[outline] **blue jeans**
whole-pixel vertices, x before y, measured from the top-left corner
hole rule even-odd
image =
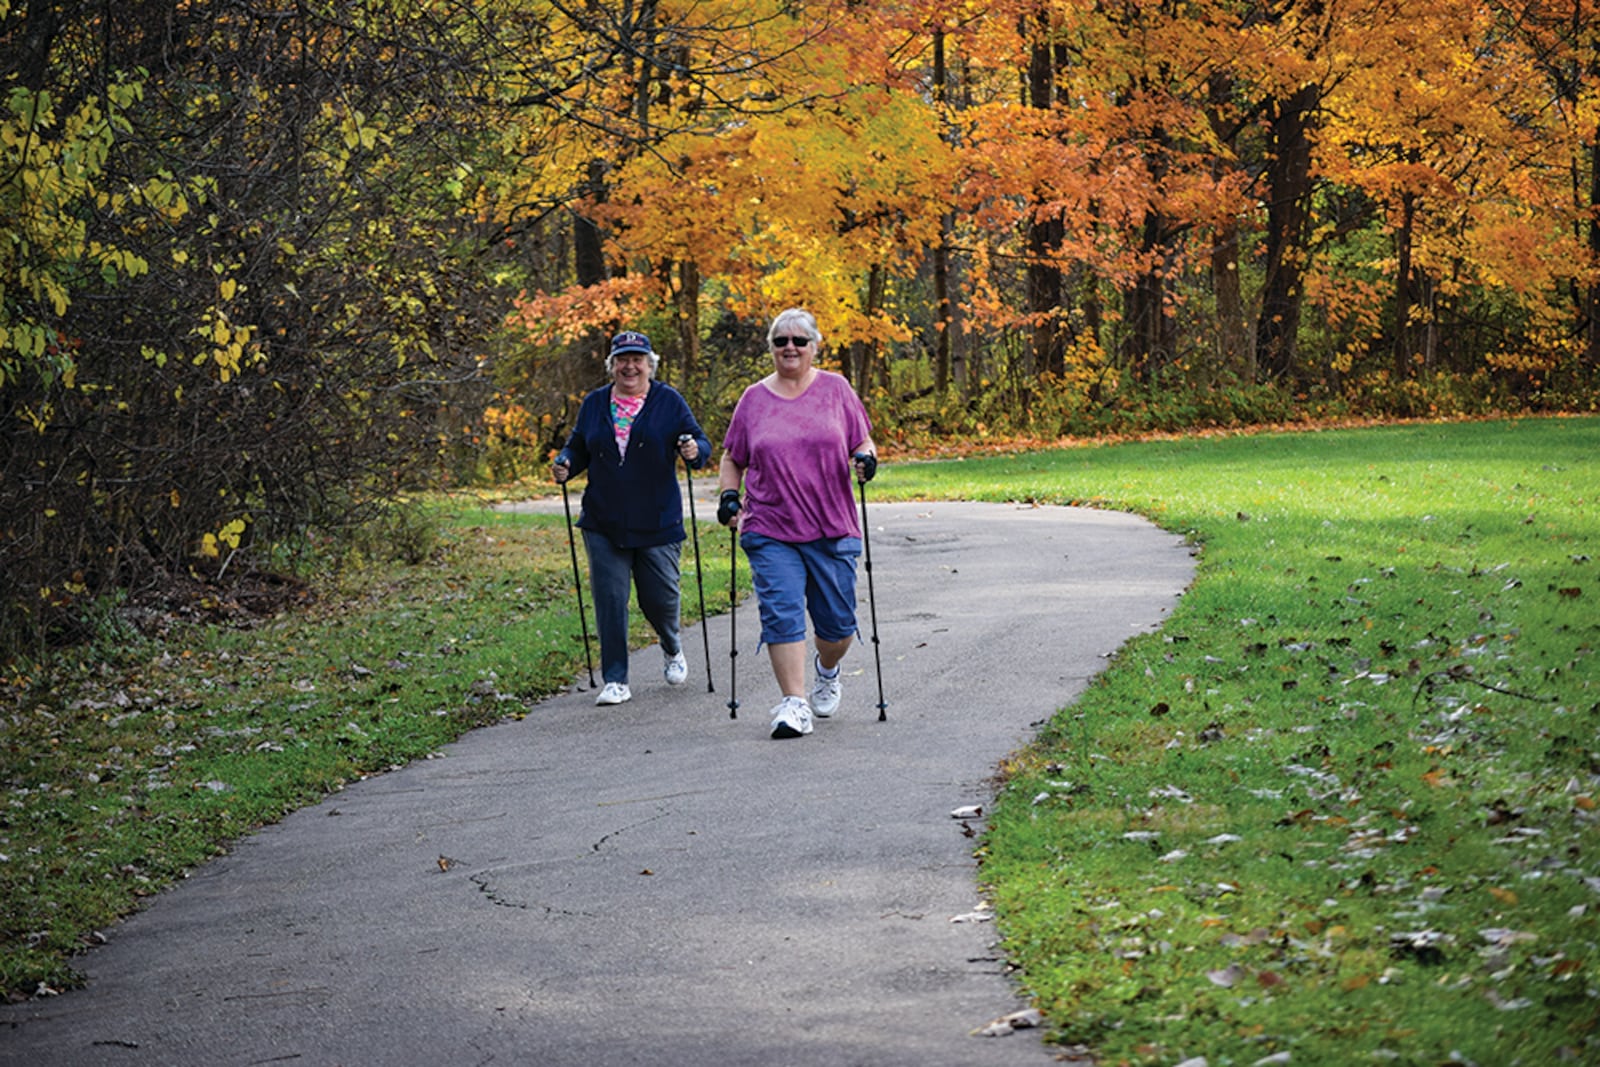
[[[680,603],[680,558],[681,541],[659,546],[631,549],[617,548],[606,535],[585,529],[583,535],[588,559],[593,601],[601,652],[603,682],[628,684],[629,625],[628,609],[631,586],[636,588],[639,607],[656,633],[666,654],[681,652],[679,629]]]

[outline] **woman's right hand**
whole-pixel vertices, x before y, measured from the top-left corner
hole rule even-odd
[[[552,464],[551,473],[554,480],[557,484],[564,484],[570,476],[570,468],[567,463],[559,460]]]

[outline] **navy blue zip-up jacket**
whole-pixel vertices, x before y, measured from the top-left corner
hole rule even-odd
[[[572,475],[588,470],[588,481],[577,526],[603,534],[618,548],[647,548],[682,541],[686,535],[683,523],[683,503],[678,473],[677,437],[692,434],[700,450],[694,466],[703,468],[709,460],[712,446],[680,393],[666,384],[652,381],[644,404],[632,426],[625,459],[618,451],[610,411],[612,385],[590,391],[582,402],[573,431],[556,460],[567,464]]]

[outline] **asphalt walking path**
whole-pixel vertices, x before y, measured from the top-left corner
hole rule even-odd
[[[779,698],[765,656],[757,654],[754,601],[736,611],[738,718],[729,718],[729,615],[709,623],[713,692],[708,694],[701,629],[686,632],[690,682],[667,688],[658,647],[633,653],[630,704],[597,709],[585,678],[517,720],[474,731],[433,758],[360,782],[249,837],[120,925],[80,961],[87,988],[0,1009],[0,1063],[7,1065],[386,1065],[526,1064],[541,1067],[757,1065],[921,1067],[1048,1064],[1054,1055],[1035,1030],[976,1037],[991,1021],[1024,1008],[983,908],[970,821],[951,813],[991,801],[997,764],[1080,692],[1127,638],[1158,627],[1191,577],[1191,556],[1179,538],[1123,513],[964,503],[872,504],[870,542],[887,720],[881,722],[871,640],[847,655],[842,709],[805,738],[771,741],[766,710]],[[695,597],[692,547],[684,546],[685,597]],[[860,587],[862,635],[871,638],[866,574]],[[701,542],[702,554],[729,547],[719,535]],[[708,608],[726,604],[726,590],[706,590]]]

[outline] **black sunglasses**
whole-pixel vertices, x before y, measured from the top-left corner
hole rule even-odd
[[[797,348],[802,348],[811,343],[812,339],[808,337],[798,336],[791,337],[787,336],[779,336],[771,339],[771,345],[773,349],[777,349],[792,345]]]

